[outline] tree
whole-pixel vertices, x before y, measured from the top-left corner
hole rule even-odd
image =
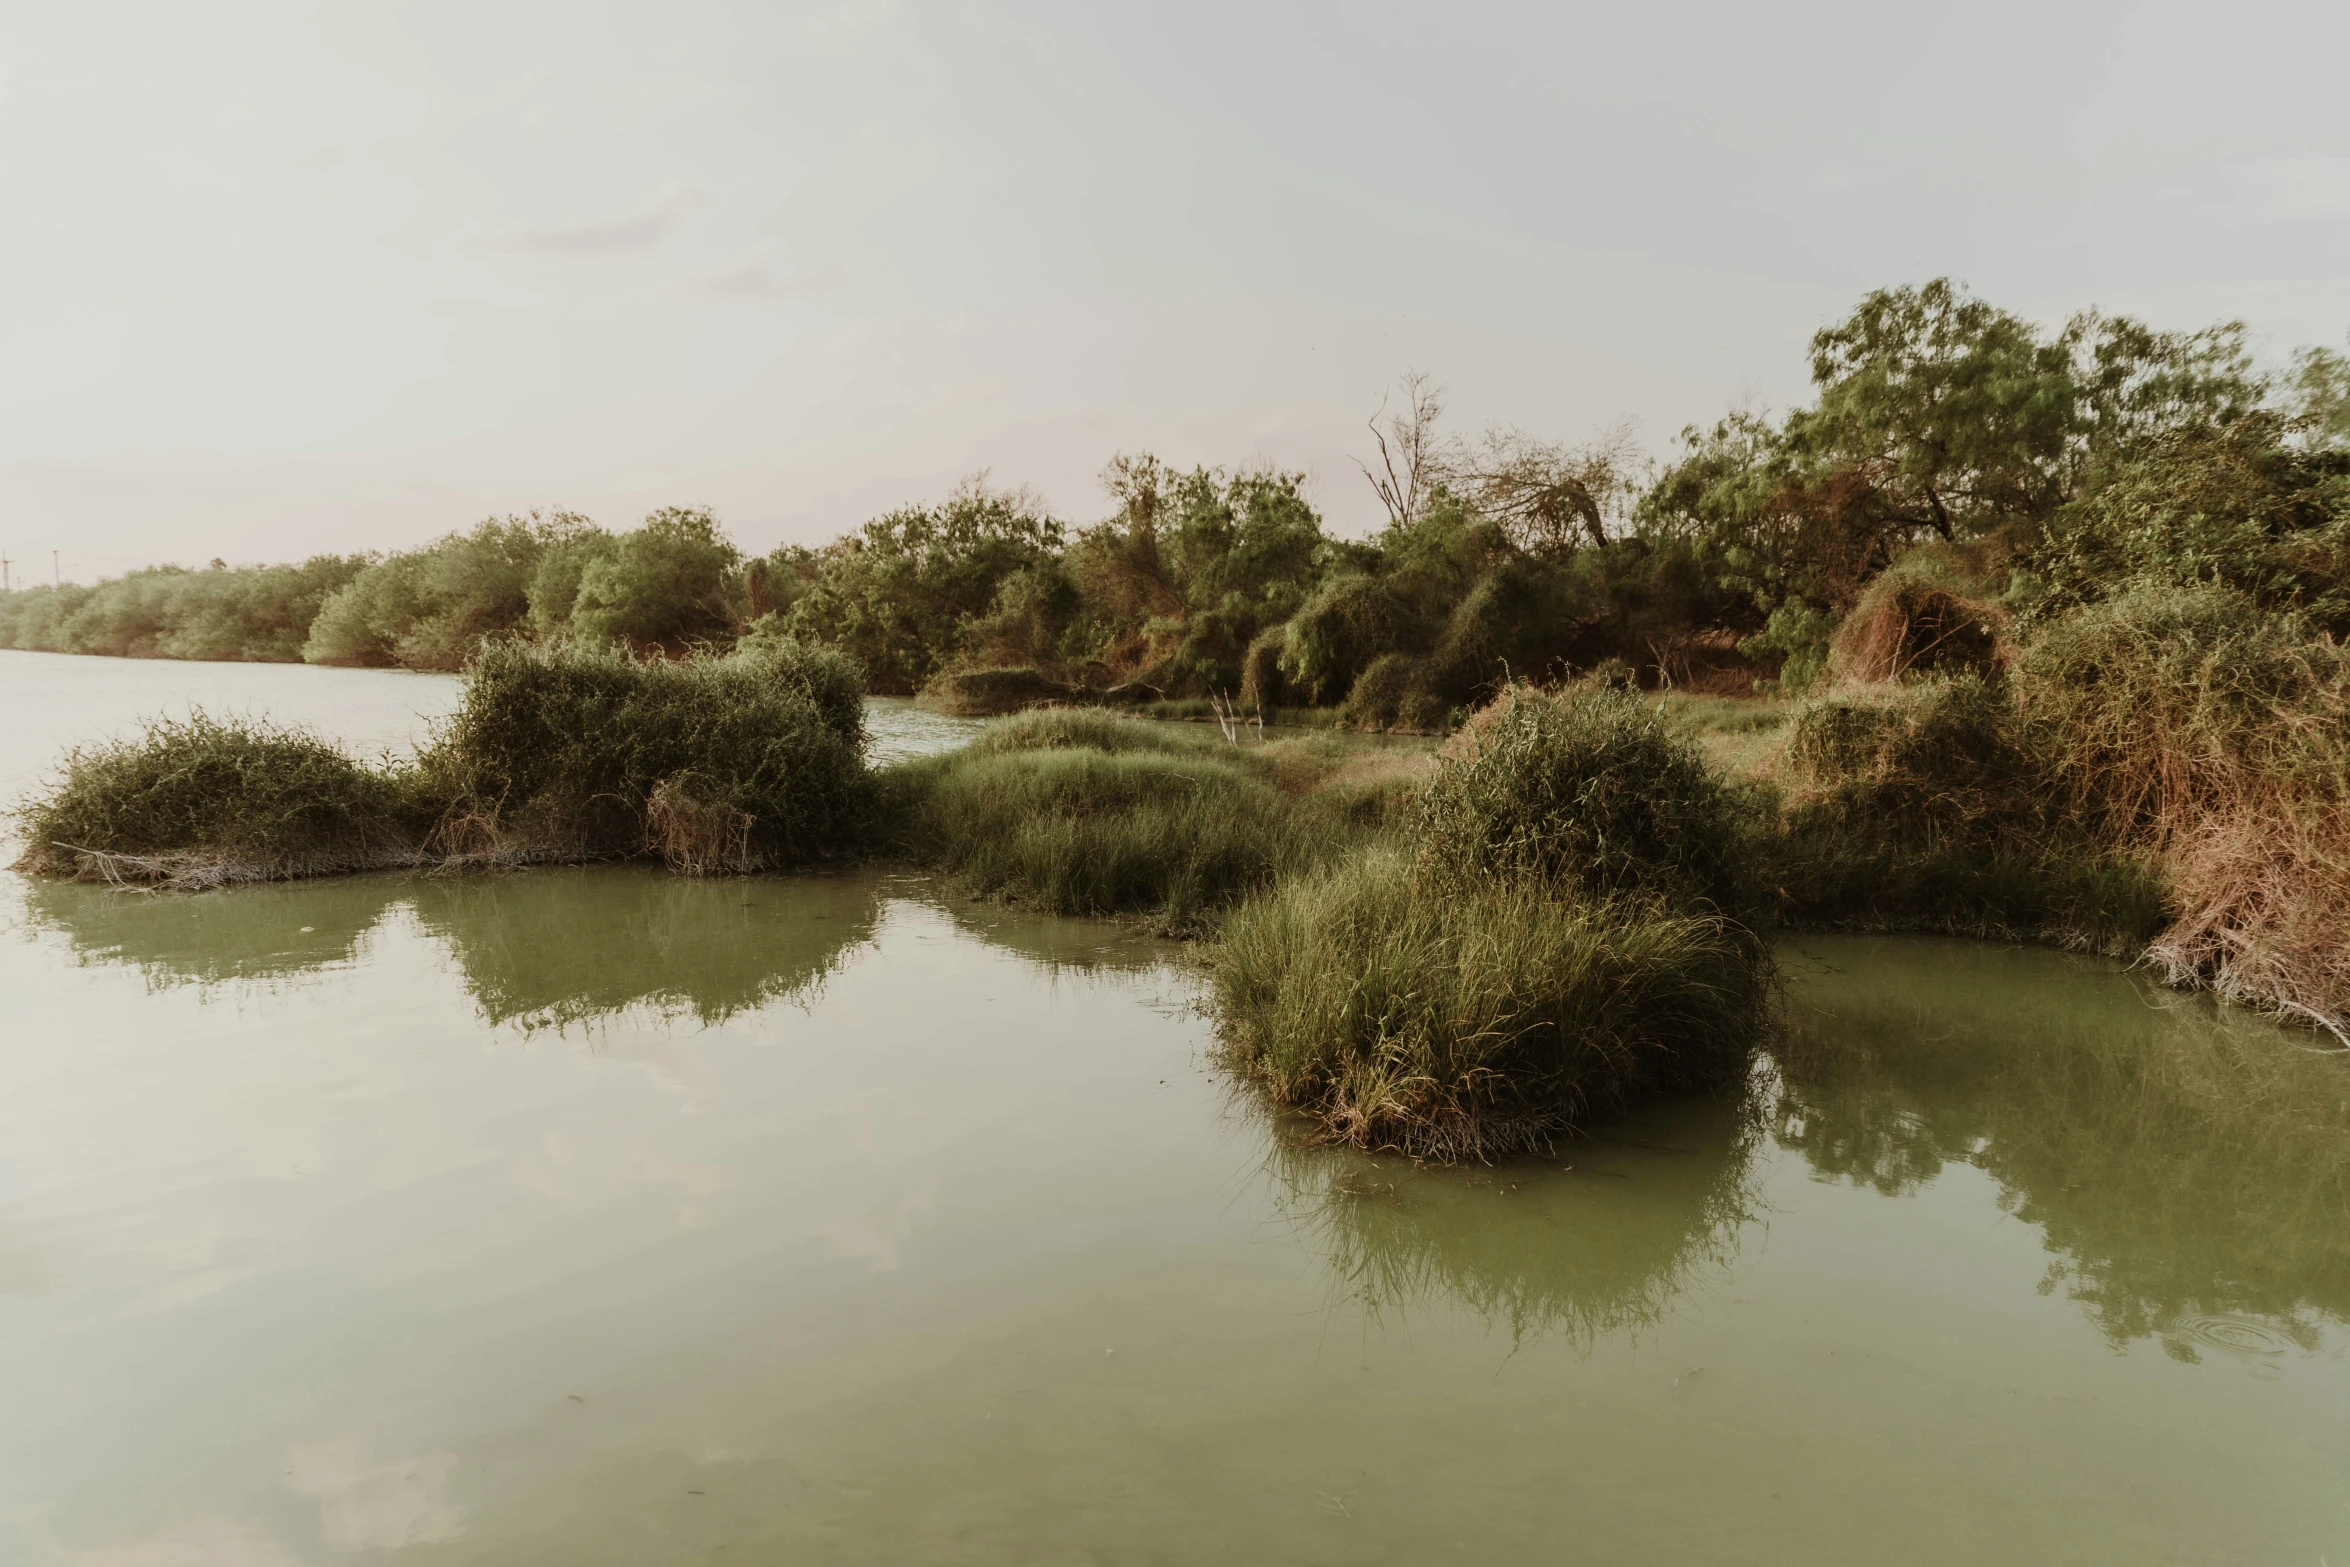
[[[735,590],[741,556],[707,509],[663,508],[584,563],[569,621],[572,630],[585,637],[621,641],[637,649],[682,649],[696,642],[724,637],[739,629],[740,609]]]
[[[1817,404],[1790,417],[1786,432],[1791,452],[1814,473],[1845,469],[1868,484],[1891,515],[1910,527],[1948,539],[1985,530],[2008,516],[2046,516],[2062,497],[2062,471],[2076,421],[2071,358],[2064,344],[2042,342],[2030,324],[1938,279],[1921,287],[1880,290],[1866,296],[1849,319],[1816,333],[1811,347]]]
[[[2291,388],[2296,413],[2308,444],[2323,449],[2350,451],[2350,355],[2319,347],[2303,348],[2294,355]]]
[[[1493,425],[1477,441],[1457,440],[1441,446],[1435,465],[1439,483],[1478,512],[1500,524],[1514,545],[1532,555],[1560,555],[1586,544],[1602,548],[1623,525],[1636,491],[1633,476],[1640,466],[1635,428],[1628,420],[1575,448],[1544,442],[1515,427]]]
[[[1437,432],[1445,404],[1445,390],[1429,376],[1415,369],[1405,371],[1398,384],[1404,406],[1390,413],[1388,396],[1383,394],[1378,410],[1368,422],[1379,451],[1379,467],[1358,463],[1388,513],[1391,527],[1407,527],[1419,519],[1432,499],[1439,478],[1440,444]]]

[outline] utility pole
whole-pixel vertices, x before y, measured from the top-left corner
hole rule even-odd
[[[53,589],[61,590],[61,574],[58,560],[59,552],[53,549],[52,553],[53,563]]]
[[[0,555],[0,592],[10,591],[8,575],[9,561],[6,557]]]

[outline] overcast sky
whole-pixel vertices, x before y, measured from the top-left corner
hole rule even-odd
[[[1306,469],[1335,524],[1361,528],[1371,507],[1351,463],[1382,384],[1415,365],[1450,385],[1457,417],[1573,438],[1629,414],[1660,451],[1684,423],[1802,394],[1805,339],[1870,287],[1951,273],[2009,308],[2050,320],[2092,303],[2182,328],[2240,315],[2275,356],[2350,329],[2350,7],[2339,4],[1463,4],[847,0],[826,4],[49,4],[0,2],[0,550],[86,578],[145,560],[262,559],[412,543],[491,513],[563,505],[623,527],[657,504],[710,504],[746,545],[819,540],[985,466],[1083,521],[1103,510],[1093,476],[1113,451]]]

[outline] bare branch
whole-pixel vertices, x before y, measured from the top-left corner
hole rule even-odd
[[[1422,517],[1439,481],[1440,452],[1437,431],[1445,401],[1445,389],[1424,372],[1409,369],[1398,379],[1404,407],[1390,414],[1390,394],[1382,394],[1378,410],[1368,422],[1379,451],[1379,468],[1357,462],[1379,497],[1394,527],[1408,526]]]

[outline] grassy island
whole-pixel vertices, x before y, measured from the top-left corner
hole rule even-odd
[[[1364,540],[1327,535],[1296,474],[1173,469],[1142,455],[1109,464],[1110,517],[1071,530],[1032,497],[971,484],[823,547],[745,558],[706,513],[668,510],[619,535],[566,515],[497,519],[417,551],[288,567],[139,572],[103,585],[0,594],[0,645],[151,656],[272,658],[466,670],[462,709],[417,756],[370,767],[307,736],[198,717],[77,754],[18,814],[26,872],[176,887],[357,869],[647,857],[689,874],[744,873],[860,856],[933,866],[976,892],[1061,912],[1131,917],[1204,942],[1233,1069],[1331,1139],[1455,1158],[1539,1145],[1636,1096],[1729,1080],[1769,1018],[1776,928],[1918,929],[2061,942],[2144,959],[2167,979],[2350,1034],[2350,358],[2320,349],[2264,371],[2234,324],[2181,334],[2091,312],[2048,331],[1939,282],[1876,293],[1813,340],[1814,399],[1779,419],[1734,415],[1648,467],[1621,441],[1558,447],[1510,430],[1448,436],[1436,387],[1415,378],[1378,428],[1386,527]],[[876,770],[865,759],[866,692],[1004,718],[964,752]]]

